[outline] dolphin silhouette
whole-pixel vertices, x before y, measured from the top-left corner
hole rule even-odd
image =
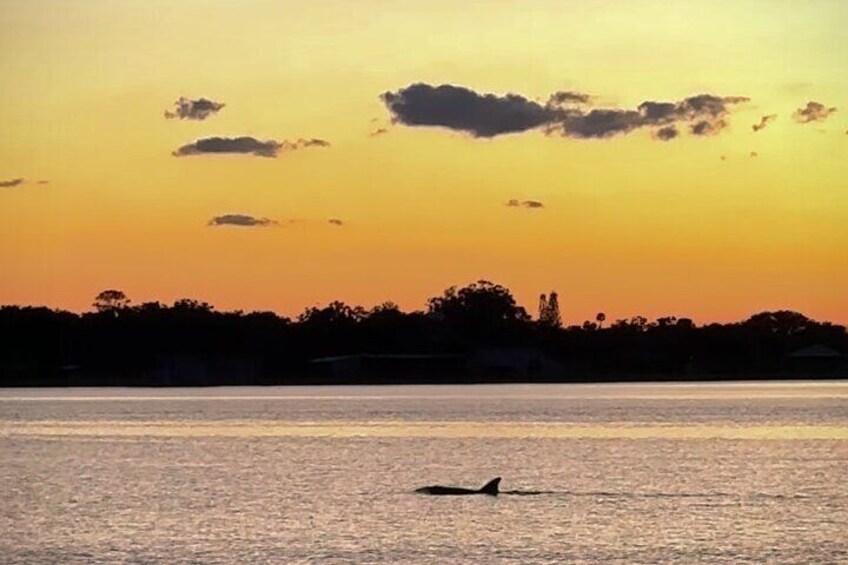
[[[441,486],[437,485],[418,488],[415,492],[430,495],[465,495],[484,494],[497,497],[499,492],[498,488],[502,477],[496,477],[487,483],[481,488],[476,490],[456,487]]]

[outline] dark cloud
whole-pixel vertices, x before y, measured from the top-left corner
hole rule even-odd
[[[342,220],[334,218],[328,219],[328,223],[334,226],[342,226],[345,224]]]
[[[755,158],[759,156],[758,152],[754,151],[751,151],[749,154],[749,155],[751,158]]]
[[[733,105],[748,101],[747,97],[734,96],[723,97],[707,94],[702,94],[683,99],[677,102],[666,102],[646,101],[640,104],[636,110],[622,109],[594,109],[584,113],[573,109],[564,111],[559,118],[559,124],[550,129],[568,137],[585,138],[606,138],[620,134],[625,134],[644,127],[660,127],[654,138],[667,141],[677,136],[672,131],[679,133],[674,124],[681,123],[690,123],[690,132],[694,135],[705,135],[717,133],[728,125],[725,119]]]
[[[10,180],[0,181],[0,187],[4,188],[9,187],[14,187],[19,185],[25,182],[25,178],[16,178]]]
[[[554,127],[551,131],[559,131],[563,136],[578,138],[605,138],[624,133],[628,133],[645,125],[642,115],[638,111],[611,109],[594,109],[585,114],[574,112],[564,116],[558,127]]]
[[[672,121],[676,118],[678,113],[677,108],[677,104],[669,102],[659,102],[647,101],[642,103],[637,107],[638,111],[646,121],[656,123],[663,123]]]
[[[752,125],[752,129],[755,133],[763,129],[777,118],[777,114],[766,115],[761,117],[760,122]]]
[[[382,93],[381,98],[391,113],[394,122],[412,126],[439,126],[467,132],[476,137],[493,137],[497,135],[526,131],[553,122],[558,112],[515,94],[500,96],[492,94],[481,95],[467,88],[450,85],[434,86],[418,83],[396,91]]]
[[[690,126],[690,131],[693,135],[702,136],[714,135],[718,133],[726,127],[727,127],[727,122],[723,119],[709,120],[707,119],[698,121]]]
[[[181,147],[171,154],[177,157],[198,155],[214,153],[226,153],[249,154],[265,157],[275,158],[284,145],[274,140],[261,141],[251,137],[223,138],[221,136],[201,139]]]
[[[659,129],[655,132],[655,138],[665,141],[671,140],[679,136],[679,132],[676,127],[672,125],[673,126],[666,126]]]
[[[720,160],[725,161],[727,160],[727,157],[725,155],[721,155],[720,158]]]
[[[321,139],[299,139],[295,141],[284,140],[280,142],[275,140],[260,141],[252,137],[242,137],[232,138],[212,137],[198,140],[192,143],[183,146],[174,151],[172,155],[178,157],[208,154],[223,154],[227,153],[244,154],[249,154],[263,157],[274,158],[282,151],[290,151],[308,147],[329,147],[330,143]]]
[[[694,119],[699,117],[710,116],[714,118],[719,118],[729,113],[729,106],[749,101],[749,97],[738,96],[722,97],[707,94],[703,94],[687,98],[678,104],[679,111],[689,119]]]
[[[225,104],[202,98],[196,100],[192,100],[181,96],[177,101],[174,102],[175,110],[174,112],[166,110],[164,113],[165,118],[170,119],[176,118],[194,120],[204,120],[224,108]]]
[[[475,137],[489,137],[541,128],[548,134],[556,134],[576,138],[606,138],[647,127],[669,128],[680,122],[691,123],[690,130],[694,135],[705,135],[719,132],[727,126],[726,118],[732,106],[749,100],[741,96],[723,97],[707,94],[692,96],[677,102],[645,101],[635,109],[603,108],[584,109],[569,104],[573,103],[584,104],[591,98],[586,94],[567,92],[555,92],[544,105],[515,94],[499,95],[478,93],[467,88],[450,85],[434,86],[418,83],[396,91],[383,93],[381,97],[392,116],[394,122],[412,126],[438,126],[469,133]],[[663,133],[656,132],[657,139],[669,140],[673,138],[672,129],[664,129]]]
[[[819,102],[809,101],[806,106],[807,107],[797,109],[793,115],[793,119],[800,123],[809,123],[815,121],[821,121],[826,119],[831,114],[837,111],[837,107],[832,107],[828,108]]]
[[[372,138],[373,137],[386,134],[388,133],[388,129],[386,128],[378,128],[369,134]]]
[[[510,199],[506,204],[507,207],[523,207],[533,209],[537,209],[545,207],[542,202],[533,200],[528,200],[520,201],[516,199]]]
[[[257,218],[249,215],[239,214],[227,214],[213,217],[208,223],[209,226],[228,226],[251,227],[265,227],[277,224],[276,221],[265,218]]]

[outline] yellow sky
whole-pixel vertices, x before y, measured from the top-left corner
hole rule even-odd
[[[688,315],[702,321],[738,319],[764,309],[790,308],[820,319],[848,322],[848,40],[848,2],[724,1],[703,2],[500,0],[473,3],[384,0],[240,1],[58,1],[0,0],[0,181],[26,178],[18,187],[0,187],[0,304],[41,304],[84,311],[103,288],[122,288],[135,302],[195,297],[225,309],[269,309],[291,315],[310,305],[337,299],[369,306],[387,299],[413,310],[448,286],[485,278],[508,286],[531,312],[540,293],[558,289],[566,323],[579,323],[603,310],[610,319],[635,315]],[[728,128],[714,136],[656,141],[647,129],[605,139],[574,139],[533,131],[481,140],[451,129],[394,125],[378,95],[417,83],[461,85],[481,93],[516,93],[540,102],[559,89],[592,93],[594,106],[633,109],[644,100],[673,101],[703,93],[752,99],[731,109]],[[329,140],[333,146],[284,152],[274,159],[243,155],[170,156],[179,146],[211,136]],[[226,108],[203,121],[164,119],[163,114],[180,95],[224,102]],[[208,227],[210,218],[225,214],[245,214],[279,221],[272,227]],[[811,99],[840,109],[825,120],[799,125],[790,116]],[[506,207],[512,198],[544,202],[542,210]],[[767,113],[779,117],[756,134],[750,126]],[[327,224],[329,218],[343,219],[342,228]],[[386,126],[387,135],[367,135]]]

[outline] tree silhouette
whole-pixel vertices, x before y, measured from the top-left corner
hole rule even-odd
[[[96,296],[93,306],[99,313],[108,312],[115,312],[127,308],[130,303],[129,298],[120,290],[109,289],[101,292]]]
[[[745,326],[765,330],[781,336],[789,336],[803,331],[810,325],[811,321],[805,316],[797,312],[782,310],[783,311],[765,312],[754,315],[742,323]]]
[[[306,324],[317,325],[350,324],[354,324],[360,321],[365,317],[366,313],[363,308],[358,306],[352,307],[340,301],[333,301],[324,308],[312,307],[306,309],[303,313],[298,316],[298,322]]]
[[[558,294],[552,290],[546,302],[544,296],[540,297],[540,310],[539,321],[544,325],[550,327],[558,328],[562,326],[561,314],[560,313],[558,301]]]
[[[186,311],[195,311],[210,312],[214,310],[213,306],[205,302],[201,302],[195,299],[184,298],[176,301],[173,306],[174,309]]]
[[[500,324],[504,322],[519,321],[528,321],[529,317],[524,308],[518,305],[508,289],[500,285],[485,280],[481,280],[458,290],[454,285],[445,290],[442,296],[430,298],[428,302],[428,309],[430,313],[443,315],[447,320],[465,320],[483,323]]]
[[[606,319],[606,317],[605,313],[601,312],[600,312],[596,314],[596,318],[595,318],[599,328],[602,328],[604,323]]]
[[[335,383],[345,380],[321,380],[313,360],[365,353],[382,360],[384,372],[369,377],[384,383],[422,382],[421,377],[441,383],[478,382],[489,377],[473,368],[481,349],[502,348],[504,355],[517,348],[533,348],[563,367],[543,378],[558,381],[585,380],[618,380],[732,378],[844,378],[848,373],[848,333],[843,326],[814,320],[792,311],[762,312],[738,323],[697,325],[689,318],[662,317],[650,322],[643,315],[617,321],[603,331],[596,331],[607,320],[604,312],[582,325],[563,328],[532,321],[507,288],[485,280],[461,288],[451,287],[427,302],[427,312],[405,312],[389,301],[369,310],[336,301],[306,310],[295,322],[271,312],[217,312],[211,304],[185,298],[168,305],[149,301],[133,307],[124,293],[110,288],[95,298],[95,312],[77,314],[40,307],[0,306],[0,386],[167,386]],[[429,357],[469,360],[425,377],[412,371],[410,363],[433,363]],[[826,358],[808,360],[794,354],[812,346],[834,353]],[[551,320],[551,306],[558,306],[555,291],[545,297],[544,319]]]
[[[445,290],[442,296],[430,298],[428,302],[428,312],[431,317],[444,323],[453,343],[459,348],[465,348],[488,344],[500,344],[518,340],[530,317],[523,307],[519,306],[508,289],[500,285],[485,280],[481,280],[460,289],[453,286]]]

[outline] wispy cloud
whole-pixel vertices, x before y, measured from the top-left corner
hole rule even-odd
[[[282,142],[284,149],[296,150],[294,149],[309,147],[330,147],[331,143],[323,139],[309,138],[310,139],[301,138],[293,142],[285,141]]]
[[[165,119],[173,119],[175,118],[193,120],[204,120],[208,117],[219,112],[226,104],[217,102],[204,98],[193,100],[184,97],[180,97],[174,104],[175,110],[173,111],[166,110],[164,113]]]
[[[803,123],[808,123],[816,121],[823,121],[829,116],[837,111],[837,107],[831,107],[829,108],[819,102],[809,101],[805,107],[797,109],[793,114],[793,118],[796,122]]]
[[[547,105],[552,107],[576,104],[588,104],[591,100],[591,96],[584,93],[569,91],[559,91],[552,94],[549,98]]]
[[[381,127],[371,132],[370,132],[369,136],[373,137],[382,135],[386,134],[390,131],[386,128]]]
[[[209,154],[247,154],[269,158],[276,158],[281,151],[291,151],[308,147],[330,147],[330,142],[320,139],[306,139],[302,138],[295,141],[281,141],[271,140],[261,141],[251,137],[226,138],[221,136],[201,139],[183,146],[172,152],[172,156],[179,157]]]
[[[328,223],[334,226],[343,226],[344,222],[340,219],[334,218],[328,219]]]
[[[19,185],[25,182],[25,178],[16,178],[14,179],[0,181],[0,187],[14,187]]]
[[[752,125],[752,129],[755,133],[763,129],[767,126],[772,122],[777,119],[777,114],[766,115],[761,117],[760,122]]]
[[[276,221],[266,218],[258,218],[250,215],[240,214],[226,214],[213,217],[208,223],[209,226],[217,227],[222,226],[255,227],[265,227],[277,224]]]
[[[522,207],[532,209],[539,209],[544,207],[544,204],[542,202],[534,200],[527,200],[521,201],[517,199],[510,199],[506,204],[507,207]]]
[[[504,134],[518,133],[541,128],[548,134],[559,134],[566,137],[585,139],[600,139],[628,133],[641,128],[660,128],[663,132],[655,131],[654,138],[667,141],[674,138],[679,131],[674,125],[681,122],[690,124],[689,131],[694,135],[708,135],[717,133],[727,126],[726,118],[734,105],[748,101],[748,97],[701,94],[673,102],[645,101],[635,109],[605,108],[588,109],[578,106],[591,100],[589,95],[575,92],[559,92],[552,94],[547,102],[543,104],[516,94],[480,94],[468,88],[446,84],[438,86],[419,83],[395,91],[382,93],[381,98],[391,115],[393,122],[411,126],[436,126],[469,133],[475,137],[489,138]]]

